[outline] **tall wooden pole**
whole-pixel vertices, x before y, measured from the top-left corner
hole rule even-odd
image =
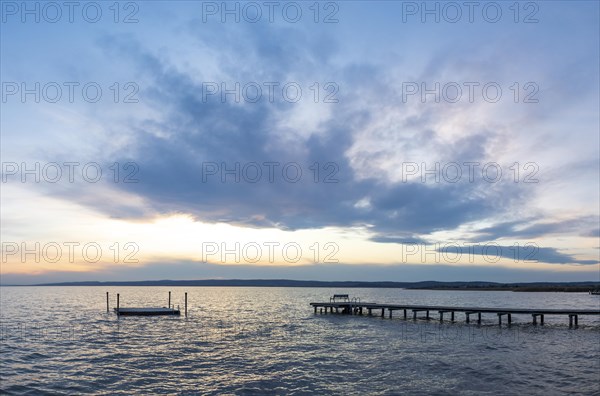
[[[187,317],[187,292],[185,292],[185,317]]]
[[[171,291],[169,291],[168,294],[168,307],[170,310],[171,306]]]
[[[109,292],[106,292],[106,304],[107,314],[109,311]]]
[[[119,309],[120,297],[119,293],[117,293],[117,315],[119,315]]]

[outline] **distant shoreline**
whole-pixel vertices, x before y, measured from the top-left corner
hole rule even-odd
[[[50,283],[27,285],[0,285],[1,286],[102,286],[110,287],[119,286],[186,286],[191,287],[195,286],[212,287],[291,287],[334,288],[397,288],[413,290],[475,291],[505,291],[528,292],[586,292],[600,289],[600,282],[538,282],[504,283],[478,281],[462,282],[421,281],[417,282],[359,281],[326,281],[274,279],[207,279],[203,280],[158,280],[136,281],[90,281]]]

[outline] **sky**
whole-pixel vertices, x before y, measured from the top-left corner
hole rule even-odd
[[[69,281],[234,278],[283,278],[312,280],[437,281],[478,280],[505,282],[564,281],[600,281],[600,118],[599,113],[600,11],[598,1],[480,2],[326,1],[268,2],[134,1],[112,2],[2,2],[0,30],[1,124],[1,284],[28,284]]]

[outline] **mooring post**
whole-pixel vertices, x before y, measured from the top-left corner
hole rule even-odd
[[[117,315],[119,315],[119,311],[120,297],[119,293],[117,293]]]
[[[171,306],[171,291],[169,291],[168,294],[168,307],[170,310]]]
[[[106,304],[107,314],[109,311],[109,292],[106,292]]]
[[[185,292],[185,305],[184,303],[185,311],[185,317],[187,317],[187,292]]]

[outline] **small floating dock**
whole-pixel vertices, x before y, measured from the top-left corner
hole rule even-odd
[[[171,293],[169,290],[168,297],[168,307],[130,307],[126,308],[120,307],[120,294],[117,293],[116,306],[113,310],[119,316],[164,316],[168,315],[175,316],[180,316],[181,312],[178,305],[177,309],[171,305]],[[110,312],[109,303],[109,293],[106,291],[106,306],[107,312]],[[187,291],[185,297],[184,310],[186,318],[187,316]]]
[[[380,311],[380,316],[385,318],[386,310],[390,319],[395,311],[402,311],[404,320],[408,318],[407,311],[411,311],[412,320],[422,319],[431,319],[430,312],[438,312],[440,322],[444,321],[444,314],[448,314],[451,322],[455,322],[455,313],[464,313],[466,323],[470,323],[472,315],[476,315],[477,324],[481,324],[482,314],[496,314],[500,326],[504,316],[510,326],[512,322],[512,315],[531,315],[533,325],[538,323],[544,325],[544,316],[551,315],[558,315],[569,316],[569,327],[578,326],[578,317],[586,315],[600,315],[600,310],[562,309],[540,309],[506,308],[468,307],[435,306],[419,305],[385,304],[362,302],[356,298],[351,299],[346,295],[334,295],[329,302],[311,302],[310,305],[314,308],[314,312],[337,313],[353,315],[363,315],[363,311],[369,316],[373,315],[373,311]],[[417,317],[423,312],[426,316]]]
[[[130,316],[149,316],[172,315],[180,315],[181,313],[179,309],[169,308],[163,307],[161,308],[114,308],[114,310],[117,315]]]

